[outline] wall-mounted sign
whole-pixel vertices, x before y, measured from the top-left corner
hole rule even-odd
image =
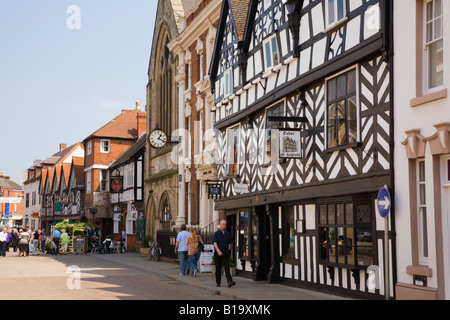
[[[20,204],[22,202],[22,198],[18,198],[14,197],[15,198],[10,198],[0,197],[0,203],[18,204]]]
[[[236,193],[245,194],[249,193],[249,191],[248,184],[242,183],[236,183],[235,186],[235,191]]]
[[[54,206],[54,211],[57,212],[61,212],[62,210],[62,208],[61,203],[55,203]]]
[[[279,129],[279,145],[280,155],[279,153],[280,158],[301,158],[301,130],[285,129]]]

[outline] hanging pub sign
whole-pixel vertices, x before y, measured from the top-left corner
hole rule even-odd
[[[112,176],[110,185],[111,193],[118,193],[122,192],[123,188],[123,176]]]
[[[208,194],[208,199],[220,199],[221,197],[221,186],[222,188],[221,182],[217,181],[209,181],[207,182]]]
[[[279,129],[279,158],[301,158],[301,131],[297,129]]]

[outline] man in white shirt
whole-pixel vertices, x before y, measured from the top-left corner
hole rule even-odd
[[[0,256],[6,257],[6,253],[7,235],[7,230],[6,228],[2,228],[0,234]]]

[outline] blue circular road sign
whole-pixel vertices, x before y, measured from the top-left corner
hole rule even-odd
[[[389,215],[391,206],[391,199],[390,194],[387,188],[383,187],[379,192],[378,194],[377,201],[377,206],[378,212],[382,218],[386,218]]]

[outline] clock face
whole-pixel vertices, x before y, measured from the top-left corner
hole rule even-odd
[[[150,135],[150,142],[153,147],[157,148],[161,148],[165,146],[167,142],[168,139],[166,133],[163,131],[158,129],[153,131],[152,131]]]
[[[118,178],[113,178],[111,182],[111,189],[115,192],[119,192],[122,190],[123,182],[122,184],[122,179]]]

